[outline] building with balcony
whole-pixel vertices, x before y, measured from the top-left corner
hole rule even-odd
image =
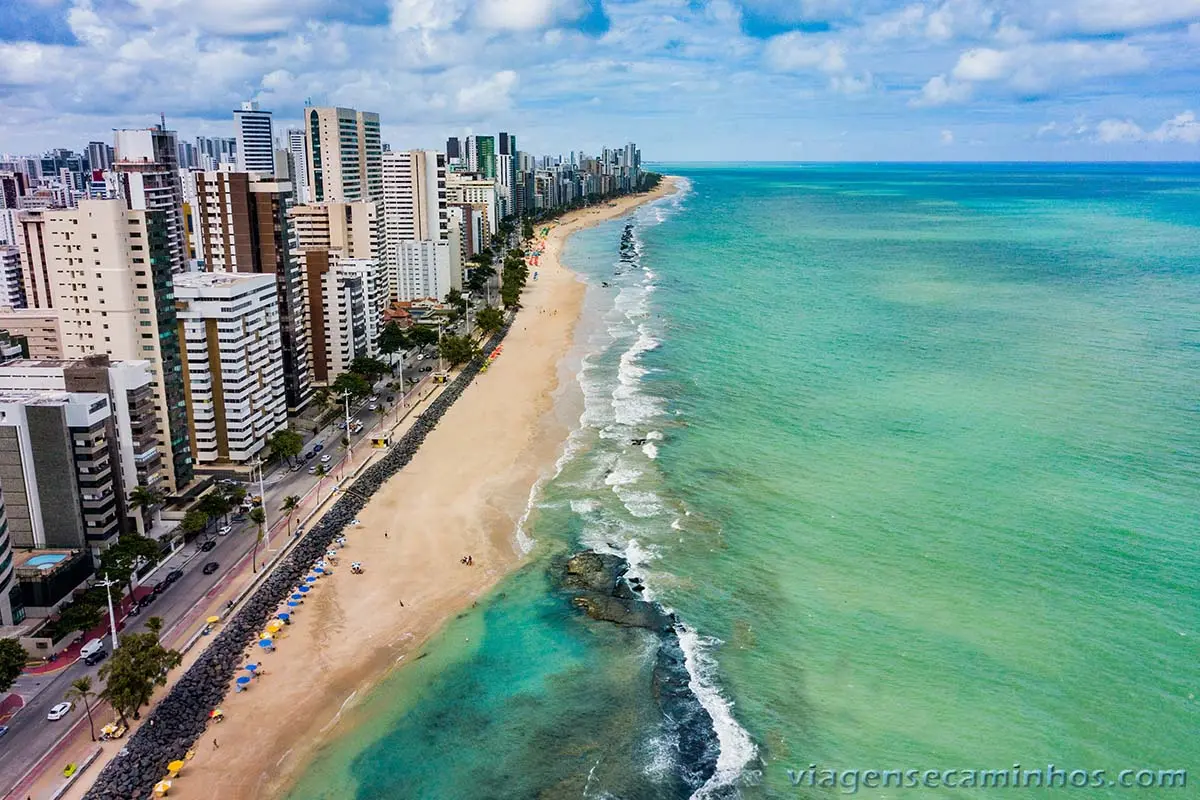
[[[269,436],[287,425],[287,406],[275,274],[211,273],[191,273],[177,276],[174,285],[180,340],[183,344],[183,367],[190,437],[194,459],[199,466],[246,463],[262,451]]]

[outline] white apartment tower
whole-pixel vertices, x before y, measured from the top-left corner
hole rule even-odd
[[[261,111],[256,101],[246,101],[241,104],[241,109],[233,112],[236,135],[236,162],[238,171],[274,175],[274,141],[271,111]]]
[[[171,271],[180,272],[185,269],[187,259],[186,230],[183,212],[183,192],[179,171],[176,134],[156,126],[148,129],[127,129],[115,131],[115,160],[113,168],[117,184],[116,196],[124,198],[128,208],[136,210],[158,210],[164,212]]]
[[[384,215],[385,259],[387,272],[388,292],[393,299],[404,299],[400,278],[401,242],[447,241],[450,237],[447,203],[445,155],[435,151],[390,152],[384,153]]]
[[[304,111],[306,154],[310,199],[315,202],[328,201],[350,202],[364,200],[381,200],[383,195],[382,162],[382,144],[378,114],[337,107],[306,107]]]
[[[291,177],[294,187],[294,195],[296,203],[307,203],[311,201],[308,182],[309,174],[309,165],[305,140],[305,133],[303,129],[287,129],[287,150],[291,153],[294,169]]]
[[[180,338],[183,345],[183,372],[188,400],[187,408],[193,454],[198,465],[244,464],[262,451],[269,436],[287,425],[287,408],[276,285],[274,274],[191,273],[177,277],[174,287]]]

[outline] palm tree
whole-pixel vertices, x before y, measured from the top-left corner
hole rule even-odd
[[[161,631],[164,625],[164,620],[159,616],[152,616],[146,620],[146,629],[158,639]]]
[[[326,477],[329,473],[328,469],[323,463],[317,466],[315,474],[318,476],[318,505],[320,501],[320,492],[324,477]]]
[[[289,537],[291,534],[291,526],[293,519],[293,514],[299,507],[301,498],[296,495],[290,495],[284,498],[281,510],[287,513]]]
[[[65,695],[66,699],[70,701],[79,700],[84,704],[88,720],[92,742],[96,741],[90,705],[89,701],[96,698],[97,694],[92,691],[92,677],[84,675],[74,680]]]
[[[141,510],[147,514],[152,508],[161,504],[165,499],[165,493],[160,490],[138,485],[130,492],[129,499],[129,506],[131,510]]]
[[[250,518],[257,526],[257,533],[252,556],[252,572],[257,573],[257,551],[264,538],[264,524],[266,520],[265,510],[261,507],[256,507],[250,511]]]

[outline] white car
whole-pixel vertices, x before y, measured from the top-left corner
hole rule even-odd
[[[80,649],[80,657],[85,658],[102,649],[104,645],[104,637],[100,637],[89,641]]]
[[[378,403],[374,402],[373,402],[368,406],[369,410],[374,411],[378,409],[379,407]]]
[[[327,454],[320,456],[320,462],[323,464],[327,464],[331,462],[331,456]]]
[[[232,525],[225,525],[218,529],[217,533],[221,536],[225,536],[229,534],[232,530]]]
[[[73,710],[73,703],[69,702],[62,702],[52,707],[47,716],[48,720],[53,721],[60,720]]]

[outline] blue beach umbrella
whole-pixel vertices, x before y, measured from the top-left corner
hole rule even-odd
[[[298,593],[293,593],[290,598],[292,600],[299,600],[303,599],[303,595]]]
[[[236,682],[240,685],[245,685],[251,682],[251,678],[248,676],[242,676],[237,678]]]
[[[265,649],[269,649],[273,647],[273,642],[269,639],[263,639],[259,641],[259,646]]]
[[[288,600],[287,606],[291,608],[295,608],[300,605],[300,601],[292,600]]]
[[[258,669],[258,664],[249,664],[244,667],[244,669],[253,673]],[[241,680],[241,678],[238,679]]]
[[[318,576],[314,575],[309,575],[305,580],[309,583],[313,583],[317,581],[318,580]]]
[[[318,574],[324,574],[325,570],[320,567],[316,567],[313,571]]]
[[[298,587],[298,591],[301,593],[305,593],[309,592],[311,587],[310,587],[306,585]]]
[[[290,619],[290,613],[283,612],[276,615],[278,619],[283,620],[281,621],[288,622]]]

